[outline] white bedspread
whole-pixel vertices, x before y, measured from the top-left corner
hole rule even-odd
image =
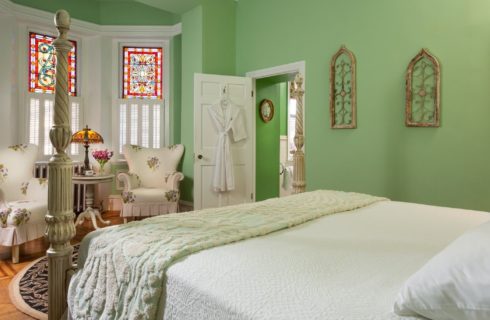
[[[155,217],[138,222],[120,226],[103,232],[91,242],[87,257],[83,267],[74,274],[69,289],[68,302],[71,315],[76,319],[156,319],[159,309],[164,305],[159,303],[165,295],[166,285],[166,271],[176,262],[194,253],[226,244],[266,235],[279,230],[291,228],[327,215],[354,210],[386,199],[363,194],[326,190],[319,190],[293,195],[288,197],[219,208],[209,209],[180,214],[176,213]]]
[[[164,320],[195,320],[202,319],[225,320],[265,319],[292,320],[306,319],[339,320],[402,319],[392,313],[393,303],[402,283],[431,257],[464,231],[490,219],[487,213],[457,209],[385,201],[357,210],[325,217],[297,227],[269,235],[203,251],[192,255],[175,264],[168,270],[167,295]]]
[[[324,217],[288,230],[281,231],[265,236],[202,251],[187,257],[171,266],[167,272],[166,301],[162,298],[159,319],[172,320],[246,320],[250,319],[305,320],[315,319],[328,320],[380,320],[403,319],[392,313],[395,298],[404,281],[430,258],[463,232],[490,219],[489,213],[388,201],[384,201],[361,209]],[[81,246],[82,259],[90,241],[102,231],[90,234]]]

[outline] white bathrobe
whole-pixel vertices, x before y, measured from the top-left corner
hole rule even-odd
[[[218,103],[211,106],[208,110],[218,134],[215,157],[215,165],[213,179],[213,189],[217,192],[224,192],[234,190],[235,186],[233,164],[232,155],[230,149],[230,130],[233,134],[233,141],[236,142],[247,138],[247,131],[246,133],[244,118],[239,107],[229,102],[226,98]]]

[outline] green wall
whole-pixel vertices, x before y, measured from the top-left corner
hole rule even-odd
[[[202,55],[202,45],[203,41],[202,28],[202,7],[200,6],[182,15],[182,96],[181,125],[181,142],[185,147],[185,151],[182,163],[182,168],[185,178],[181,184],[181,199],[185,200],[192,201],[193,175],[193,91],[194,73],[202,73],[203,68]]]
[[[279,195],[280,135],[287,135],[287,82],[283,82],[275,78],[265,78],[256,81],[256,179],[256,200],[258,201],[280,196]],[[273,119],[269,122],[265,123],[260,119],[259,108],[260,103],[264,98],[273,101],[275,112]]]
[[[389,197],[393,199],[447,206],[490,210],[490,150],[490,89],[490,17],[490,3],[486,0],[453,1],[437,0],[401,0],[344,1],[242,0],[237,4],[236,47],[237,74],[243,75],[248,71],[304,60],[306,61],[306,169],[308,190],[323,188],[364,192]],[[405,128],[404,123],[404,79],[406,67],[410,60],[422,47],[426,47],[439,58],[442,66],[442,128]],[[356,54],[358,65],[358,128],[354,130],[333,130],[329,128],[329,59],[343,43]]]
[[[193,202],[194,128],[194,107],[193,103],[194,85],[194,73],[200,73],[234,75],[235,71],[235,4],[233,0],[203,0],[201,5],[187,12],[182,15],[182,95],[181,128],[181,142],[186,148],[183,160],[182,168],[185,178],[181,185],[181,199]]]
[[[235,75],[235,66],[236,62],[235,57],[235,0],[201,0],[203,11],[203,60],[203,73],[212,74]]]
[[[116,1],[78,0],[12,0],[14,3],[46,11],[53,13],[62,8],[68,11],[73,18],[102,25],[172,25],[180,21],[180,17],[172,13],[152,7],[140,3],[127,1]]]
[[[269,79],[261,79],[256,81],[256,200],[258,201],[279,196],[279,170],[280,140],[279,138],[281,126],[281,108],[280,104],[281,100],[281,85],[274,82]],[[263,122],[260,117],[259,108],[260,104],[263,99],[267,99],[271,100],[275,108],[275,114],[271,121],[267,123]]]

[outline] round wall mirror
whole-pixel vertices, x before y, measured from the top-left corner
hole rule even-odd
[[[268,99],[263,99],[265,100],[262,100],[259,106],[259,113],[262,120],[266,123],[272,120],[272,119],[274,115],[274,106],[272,101]]]

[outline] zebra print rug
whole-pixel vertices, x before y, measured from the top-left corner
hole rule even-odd
[[[9,294],[12,302],[18,310],[40,320],[47,319],[48,307],[48,260],[46,256],[34,261],[26,267],[13,278],[9,286]],[[77,260],[79,245],[74,245],[74,251],[72,259],[75,264]]]

